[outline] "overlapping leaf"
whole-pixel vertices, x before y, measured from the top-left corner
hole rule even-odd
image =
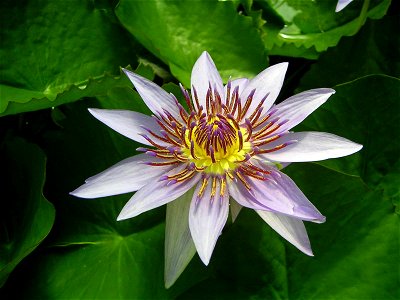
[[[335,13],[336,0],[313,1],[283,0],[274,1],[272,0],[255,1],[256,7],[261,7],[264,13],[264,17],[267,22],[262,28],[264,34],[263,37],[266,49],[270,50],[272,54],[279,55],[297,56],[309,58],[316,58],[318,52],[324,51],[330,47],[335,46],[343,36],[350,36],[356,34],[367,18],[378,19],[384,16],[390,4],[390,0],[363,1],[355,1],[340,13]]]
[[[3,1],[0,20],[2,46],[0,50],[0,116],[51,107],[64,103],[78,100],[83,97],[90,96],[104,95],[109,88],[116,85],[126,84],[126,81],[116,80],[112,74],[118,74],[118,66],[125,66],[134,61],[134,54],[129,45],[129,40],[119,26],[111,21],[105,9],[97,7],[95,1],[84,1],[31,0],[23,2]]]
[[[399,123],[400,119],[400,104],[398,100],[400,93],[400,79],[381,75],[372,75],[357,80],[353,82],[337,86],[335,95],[301,125],[303,129],[312,129],[332,132],[363,144],[365,149],[355,155],[338,160],[330,160],[320,163],[338,171],[362,177],[365,182],[371,185],[376,185],[395,168],[399,160],[400,140],[395,137],[400,135]]]
[[[4,161],[0,172],[2,180],[1,186],[2,194],[0,216],[1,231],[0,240],[0,288],[4,283],[8,276],[18,264],[38,246],[49,233],[54,221],[55,215],[55,211],[53,206],[43,195],[43,187],[45,179],[45,167],[46,161],[44,153],[36,146],[26,142],[21,139],[15,139],[8,142],[0,152]]]
[[[221,242],[213,261],[214,276],[186,291],[180,299],[186,299],[195,297],[211,299],[367,299],[376,299],[382,297],[386,299],[395,299],[400,289],[396,286],[396,273],[392,268],[400,258],[398,252],[399,246],[394,237],[399,228],[399,218],[393,212],[393,204],[387,199],[382,199],[380,193],[370,193],[359,179],[334,172],[319,166],[302,164],[290,166],[288,172],[306,194],[327,217],[327,223],[321,225],[306,224],[313,246],[315,257],[305,256],[292,246],[283,241],[252,212],[241,212],[237,222],[223,234]]]
[[[269,228],[254,212],[244,209],[235,223],[227,225],[220,238],[209,266],[205,268],[196,256],[169,291],[164,289],[164,209],[160,208],[127,221],[115,222],[116,217],[130,194],[91,200],[73,198],[67,193],[83,183],[84,179],[135,153],[137,144],[115,133],[89,115],[86,107],[122,108],[149,113],[137,93],[133,93],[127,80],[104,76],[104,71],[116,73],[119,65],[126,65],[128,61],[119,30],[109,22],[110,4],[106,1],[56,3],[50,0],[35,2],[31,0],[22,5],[7,1],[1,14],[14,18],[1,18],[3,47],[0,53],[10,59],[1,63],[2,95],[0,105],[3,115],[47,107],[93,95],[99,98],[62,106],[51,111],[57,129],[32,118],[42,128],[40,133],[26,134],[40,143],[48,157],[46,196],[53,201],[57,211],[57,220],[46,246],[23,260],[15,269],[0,293],[11,298],[72,298],[197,299],[397,299],[400,294],[396,269],[399,259],[399,229],[400,179],[399,80],[388,76],[359,77],[375,72],[398,77],[398,38],[393,33],[399,20],[387,18],[380,22],[369,22],[355,37],[343,39],[337,48],[328,50],[306,76],[299,89],[336,86],[336,94],[296,129],[328,131],[364,144],[361,153],[348,157],[314,164],[291,164],[286,171],[327,218],[326,224],[306,224],[316,257],[305,256]],[[143,45],[167,64],[178,79],[188,85],[192,64],[203,49],[210,51],[225,76],[251,76],[265,67],[266,60],[258,29],[263,28],[265,44],[272,54],[315,58],[326,48],[336,44],[340,38],[358,31],[362,1],[355,1],[338,15],[333,12],[336,1],[256,1],[251,12],[251,1],[121,1],[116,12],[120,21]],[[44,156],[34,145],[16,141],[7,153],[7,194],[16,194],[20,200],[4,202],[8,209],[0,210],[8,227],[21,234],[7,241],[1,234],[1,281],[48,234],[54,217],[52,206],[41,195],[44,176]],[[370,0],[364,17],[379,18],[385,13],[390,0]],[[12,206],[25,218],[10,228],[8,220],[15,220]],[[239,2],[252,17],[245,17],[236,11]],[[22,103],[3,101],[6,91]],[[154,74],[141,65],[138,71],[152,79]],[[6,127],[0,127],[0,136],[13,134]],[[152,67],[161,78],[168,77],[156,66]],[[174,93],[180,89],[169,83],[166,88]],[[7,117],[11,124],[18,123],[17,118]],[[40,99],[45,91],[47,99]]]
[[[116,10],[117,15],[121,23],[149,50],[170,66],[172,74],[190,88],[190,72],[195,61],[203,51],[208,51],[212,56],[222,75],[227,80],[229,76],[236,77],[252,77],[264,68],[267,63],[261,39],[257,31],[253,26],[251,18],[237,14],[233,3],[217,1],[191,1],[187,0],[179,1],[137,1],[121,0]]]
[[[329,49],[326,53],[322,54],[318,62],[314,64],[301,80],[299,90],[305,90],[318,87],[332,87],[338,84],[344,83],[371,74],[384,74],[400,78],[400,64],[398,58],[400,55],[400,36],[390,34],[392,29],[400,27],[400,18],[397,16],[388,16],[381,20],[369,20],[358,34],[353,37],[346,37],[341,40],[337,47]]]
[[[302,255],[295,248],[283,241],[260,221],[256,214],[246,213],[224,233],[211,266],[216,272],[206,281],[198,284],[184,293],[182,299],[197,297],[215,299],[350,299],[396,299],[400,292],[397,282],[398,274],[393,268],[400,259],[398,239],[394,238],[398,233],[400,226],[399,212],[396,206],[399,202],[399,157],[394,152],[400,153],[399,143],[391,139],[390,134],[381,134],[381,128],[375,125],[377,116],[385,118],[391,125],[387,130],[398,137],[399,111],[397,103],[399,80],[383,76],[371,76],[337,88],[337,96],[329,102],[307,122],[307,129],[330,131],[364,143],[365,147],[361,154],[346,158],[331,160],[326,163],[329,168],[310,164],[293,164],[285,170],[295,181],[309,198],[327,217],[327,222],[321,225],[309,224],[308,230],[315,254],[313,258]],[[385,97],[385,104],[376,112],[370,108],[380,96]],[[341,172],[350,173],[355,170],[359,171],[360,162],[363,167],[361,172],[352,174],[362,176],[371,187],[366,186],[359,176],[350,176]],[[366,107],[352,109],[362,102]],[[339,95],[349,100],[340,101]]]

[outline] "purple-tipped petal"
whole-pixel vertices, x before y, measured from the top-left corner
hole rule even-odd
[[[200,178],[200,174],[195,174],[192,178],[181,182],[173,182],[166,180],[156,180],[144,186],[134,194],[122,210],[117,219],[118,221],[134,217],[142,213],[165,204],[176,199],[193,187]],[[174,175],[183,170],[186,166],[181,166],[171,170],[165,175]]]
[[[254,193],[252,194],[248,191],[244,185],[238,180],[234,179],[235,180],[228,180],[228,187],[230,196],[241,206],[244,207],[242,206],[255,210],[267,210],[271,211],[268,207],[263,204],[262,202],[255,198]]]
[[[301,251],[309,256],[313,256],[313,255],[309,239],[307,234],[306,229],[302,221],[298,219],[281,214],[277,213],[268,212],[268,211],[257,210],[257,212],[263,220],[285,239],[296,247]]]
[[[95,198],[127,193],[136,191],[152,181],[156,180],[160,175],[169,171],[173,167],[169,166],[158,166],[156,167],[143,164],[149,162],[159,162],[164,161],[158,158],[152,157],[145,154],[141,154],[125,159],[100,173],[87,179],[85,184],[84,184],[69,194],[83,198]]]
[[[336,92],[332,89],[326,88],[320,88],[306,91],[293,96],[287,99],[274,107],[275,112],[273,116],[282,120],[289,120],[278,129],[278,130],[273,133],[274,134],[280,133],[289,130],[300,123],[309,115],[320,106],[327,101],[330,96]]]
[[[354,0],[339,0],[336,7],[335,12],[338,12],[342,10]]]
[[[248,96],[255,90],[254,96],[249,108],[245,116],[245,118],[250,116],[262,100],[268,93],[268,96],[265,101],[263,105],[265,111],[267,111],[273,104],[278,96],[282,86],[287,69],[289,63],[279,63],[268,68],[259,74],[248,83],[245,88],[240,95],[241,100],[242,104],[246,102]]]
[[[219,235],[220,235],[228,217],[229,207],[229,195],[226,191],[221,198],[219,194],[220,190],[220,183],[217,184],[215,197],[212,199],[211,192],[211,185],[212,180],[210,179],[201,198],[197,199],[200,188],[203,182],[199,182],[193,195],[193,199],[191,205],[189,215],[189,225],[192,237],[199,255],[204,264],[208,265]]]
[[[286,175],[276,170],[271,169],[271,173],[268,180],[247,179],[251,187],[251,191],[248,191],[240,181],[235,182],[231,181],[229,185],[229,193],[239,204],[257,210],[262,210],[281,213],[293,217],[303,220],[319,223],[325,222],[325,218],[305,196],[292,180]]]
[[[160,127],[154,119],[154,118],[148,116],[137,112],[124,110],[116,110],[102,109],[88,108],[89,112],[96,118],[114,130],[123,135],[131,139],[143,144],[148,145],[152,145],[140,134],[145,134],[147,133],[144,127],[149,129],[156,133],[160,131]],[[160,140],[160,144],[164,145],[165,144]]]
[[[272,160],[282,162],[299,162],[318,161],[333,158],[343,157],[354,153],[361,150],[362,146],[347,139],[329,133],[319,132],[298,132],[294,133],[288,133],[275,141],[262,147],[264,149],[270,149],[278,145],[293,141],[297,141],[279,150],[272,152],[258,155],[261,157],[268,160]]]
[[[190,233],[188,216],[189,214],[190,205],[193,195],[193,189],[177,199],[167,204],[165,238],[165,266],[164,271],[165,287],[168,288],[172,286],[184,270],[190,261],[196,253],[196,249]]]
[[[124,69],[123,70],[135,87],[137,91],[151,111],[156,115],[163,112],[166,110],[173,115],[176,119],[181,120],[178,107],[173,96],[165,91],[160,87],[156,84],[149,80],[128,70]]]
[[[204,51],[198,59],[193,67],[191,75],[191,87],[192,97],[194,100],[194,93],[193,86],[196,90],[196,91],[200,105],[206,108],[206,95],[210,85],[211,85],[212,90],[216,89],[220,96],[224,95],[223,83],[219,73],[210,55],[205,51]]]

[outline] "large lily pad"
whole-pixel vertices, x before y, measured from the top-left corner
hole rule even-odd
[[[308,229],[315,257],[306,256],[284,241],[253,212],[243,211],[235,223],[223,233],[220,244],[210,266],[215,273],[206,281],[202,282],[187,290],[180,299],[202,298],[213,299],[384,299],[396,299],[399,292],[397,284],[397,275],[393,267],[399,259],[399,244],[395,237],[399,229],[399,216],[394,213],[392,201],[382,197],[382,193],[369,192],[360,179],[337,173],[320,166],[308,164],[298,164],[288,167],[287,171],[305,193],[328,218],[325,224],[306,224]]]
[[[116,13],[121,23],[150,51],[170,66],[172,74],[190,88],[190,72],[195,61],[203,51],[209,51],[222,75],[227,80],[229,76],[236,77],[246,77],[253,76],[263,69],[267,63],[261,39],[257,31],[253,26],[251,18],[238,14],[233,3],[229,1],[163,1],[137,1],[121,0],[117,6]]]
[[[338,160],[329,160],[320,163],[324,165],[344,173],[360,176],[367,183],[371,185],[377,185],[382,179],[396,168],[399,160],[400,140],[394,137],[400,136],[400,104],[398,100],[400,93],[400,79],[382,75],[372,75],[335,87],[336,94],[306,120],[299,129],[310,129],[331,132],[348,138],[364,145],[364,149],[355,155]],[[384,120],[384,128],[381,127]]]
[[[126,66],[131,62],[135,62],[133,52],[129,42],[129,38],[120,27],[110,17],[107,9],[97,6],[97,1],[86,1],[72,0],[68,1],[46,0],[28,0],[26,1],[2,1],[0,17],[2,47],[0,51],[0,115],[14,114],[20,112],[36,110],[78,100],[83,97],[101,95],[105,94],[106,90],[115,85],[121,85],[120,81],[114,78],[118,73],[119,66]]]

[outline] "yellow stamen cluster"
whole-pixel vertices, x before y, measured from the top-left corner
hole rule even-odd
[[[182,148],[183,155],[189,159],[189,161],[194,163],[196,169],[201,170],[207,173],[222,175],[229,171],[234,171],[240,163],[246,160],[246,156],[251,150],[251,146],[250,142],[246,141],[248,135],[246,128],[240,128],[233,120],[228,120],[222,116],[209,116],[208,120],[195,125],[192,130],[187,130],[185,134],[185,139],[188,146]]]

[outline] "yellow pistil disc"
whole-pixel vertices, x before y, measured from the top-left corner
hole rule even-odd
[[[198,125],[194,126],[192,130],[186,130],[185,136],[187,147],[182,147],[181,149],[184,157],[185,157],[191,162],[195,164],[196,168],[203,170],[203,172],[216,175],[221,175],[234,170],[246,159],[246,155],[251,151],[251,143],[246,140],[248,136],[246,128],[239,128],[226,132],[222,129],[220,135],[215,136],[214,133],[220,127],[214,123],[219,121],[219,117],[212,117],[207,123],[209,132],[205,133],[204,128]],[[230,121],[227,121],[233,129],[234,124]],[[210,146],[211,145],[212,149],[210,152]]]

